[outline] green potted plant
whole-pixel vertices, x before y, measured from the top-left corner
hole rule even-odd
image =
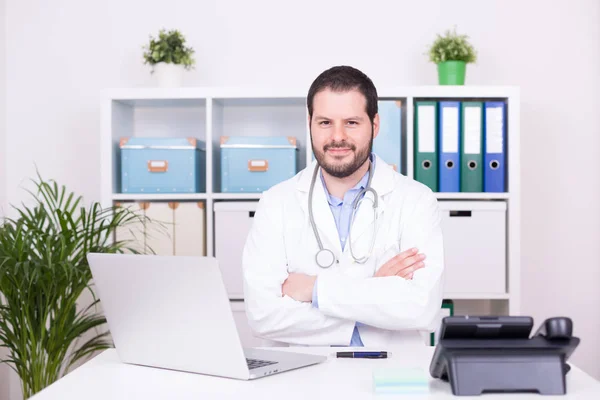
[[[113,346],[109,331],[102,328],[106,321],[104,316],[96,311],[99,301],[94,295],[92,278],[86,256],[88,252],[135,252],[128,243],[115,241],[113,237],[116,228],[138,223],[142,217],[126,208],[114,208],[102,209],[98,203],[93,203],[87,209],[80,205],[82,199],[51,181],[46,182],[41,179],[35,182],[36,191],[29,191],[33,196],[33,203],[16,210],[15,218],[4,218],[0,225],[0,340],[9,353],[1,362],[7,363],[20,376],[23,398],[29,398],[67,373],[72,366],[99,351]],[[91,295],[90,304],[79,304],[84,294]],[[133,227],[130,232],[135,236]]]
[[[466,72],[466,64],[477,62],[477,53],[469,41],[468,35],[458,35],[455,27],[453,31],[447,30],[443,36],[439,34],[429,49],[429,60],[437,65],[438,75],[438,80],[440,85],[464,85]]]
[[[150,40],[148,44],[143,47],[144,51],[143,56],[145,64],[151,65],[152,69],[151,73],[155,73],[160,87],[176,87],[182,84],[184,70],[190,70],[195,66],[194,49],[186,45],[186,40],[179,30],[170,30],[160,29],[157,39],[150,35]]]

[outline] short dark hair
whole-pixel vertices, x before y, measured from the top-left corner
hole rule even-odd
[[[309,90],[307,98],[307,104],[310,120],[312,120],[313,110],[313,100],[315,95],[322,90],[329,89],[336,92],[344,92],[357,89],[363,94],[366,99],[366,111],[372,123],[378,111],[378,97],[376,89],[372,81],[366,74],[355,68],[348,66],[335,66],[321,73],[312,84]]]

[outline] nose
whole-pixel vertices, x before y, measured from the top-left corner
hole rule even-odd
[[[347,135],[346,133],[344,124],[336,124],[333,130],[332,136],[332,140],[336,142],[339,142],[347,139]]]

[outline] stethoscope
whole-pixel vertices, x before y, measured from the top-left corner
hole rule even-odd
[[[369,191],[373,193],[373,204],[374,222],[376,225],[377,219],[378,196],[376,192],[371,186],[371,182],[373,175],[373,162],[369,163],[369,177],[366,187],[360,191],[354,200],[352,206],[352,213],[350,221],[350,227],[348,239],[348,244],[351,255],[355,262],[364,263],[368,260],[374,247],[376,230],[374,231],[369,249],[367,255],[363,257],[356,257],[352,248],[352,241],[351,236],[353,220],[359,204],[363,197]],[[319,166],[316,166],[312,177],[309,193],[308,207],[309,216],[312,228],[319,246],[319,250],[315,257],[317,264],[322,268],[330,268],[336,261],[336,257],[332,251],[324,248],[315,223],[312,211],[312,203],[313,193]]]

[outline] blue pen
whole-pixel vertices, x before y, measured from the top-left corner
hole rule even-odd
[[[379,359],[388,358],[388,352],[386,351],[377,351],[373,352],[365,351],[352,351],[350,352],[336,352],[337,358],[358,358]],[[389,354],[391,357],[391,352]]]

